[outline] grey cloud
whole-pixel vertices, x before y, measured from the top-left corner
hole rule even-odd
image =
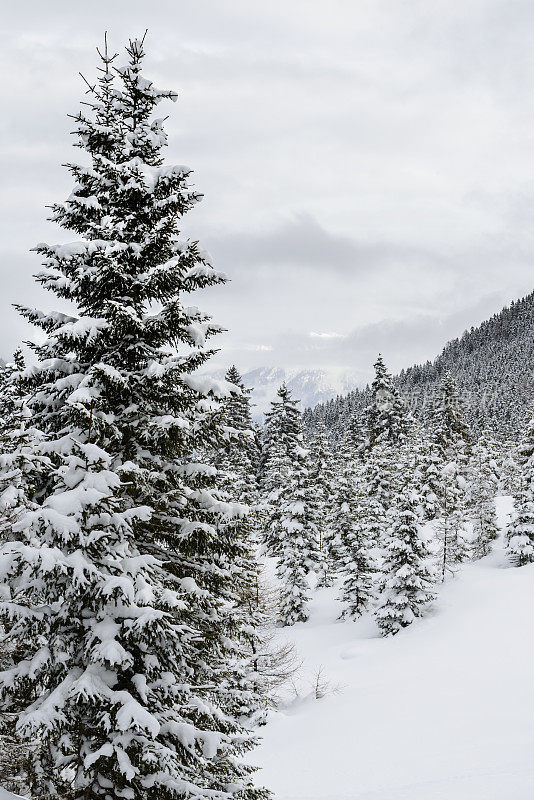
[[[96,47],[107,28],[114,48],[149,27],[147,70],[158,84],[178,89],[179,103],[168,109],[169,159],[193,166],[195,183],[206,197],[184,222],[184,230],[210,250],[217,265],[229,273],[233,282],[195,299],[230,330],[220,341],[251,366],[274,362],[286,366],[324,362],[368,364],[378,348],[388,351],[397,368],[433,354],[463,327],[531,289],[534,240],[531,231],[534,205],[528,165],[532,160],[532,108],[534,6],[526,0],[476,0],[466,5],[444,0],[429,3],[382,0],[355,4],[344,0],[260,4],[241,0],[163,0],[150,6],[140,0],[94,1],[89,8],[63,0],[51,4],[30,0],[4,9],[0,54],[5,80],[0,138],[1,171],[0,357],[28,333],[9,304],[18,301],[49,307],[54,301],[31,282],[37,259],[27,251],[37,241],[70,238],[47,223],[44,205],[67,196],[71,181],[58,164],[73,157],[67,116],[84,96],[77,70],[94,75]],[[309,331],[339,331],[344,339],[310,338]],[[480,309],[473,301],[483,293]]]
[[[357,327],[342,337],[321,338],[312,336],[308,333],[286,332],[273,338],[270,352],[264,354],[263,363],[272,365],[282,363],[295,367],[349,368],[362,375],[362,384],[372,377],[372,367],[378,352],[382,353],[390,369],[396,372],[415,363],[422,363],[437,356],[446,342],[461,335],[466,330],[499,311],[504,303],[501,295],[489,294],[481,297],[466,308],[447,315],[413,314],[407,318],[394,320],[388,319]],[[231,353],[222,350],[217,363],[226,364],[230,358],[246,370],[258,363],[245,348],[237,345]]]
[[[220,263],[233,272],[261,267],[271,270],[290,266],[298,270],[326,269],[333,275],[342,275],[348,272],[355,274],[383,268],[388,265],[399,263],[424,263],[429,267],[444,263],[438,254],[398,242],[379,241],[367,242],[328,230],[309,213],[301,212],[281,222],[278,227],[256,232],[246,231],[222,234],[213,234],[203,237],[211,252],[215,254]]]

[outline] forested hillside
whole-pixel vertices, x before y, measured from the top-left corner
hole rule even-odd
[[[419,419],[427,420],[434,395],[440,387],[443,376],[449,372],[455,377],[464,408],[466,419],[474,431],[481,431],[487,424],[500,438],[514,438],[527,414],[533,387],[532,363],[534,352],[534,292],[506,307],[493,317],[448,343],[441,354],[432,362],[414,366],[402,371],[395,379],[395,383],[406,404]],[[362,390],[357,389],[344,396],[319,405],[305,413],[305,420],[309,429],[314,429],[319,421],[323,421],[336,439],[341,437],[351,418],[362,413],[369,401],[369,388]]]

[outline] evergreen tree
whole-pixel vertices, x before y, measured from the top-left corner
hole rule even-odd
[[[305,622],[308,618],[307,604],[310,598],[307,570],[302,557],[302,550],[305,546],[305,542],[301,534],[300,523],[295,513],[296,509],[288,503],[286,525],[293,527],[286,527],[286,534],[282,540],[277,567],[277,576],[280,582],[280,613],[279,620],[282,625],[289,626],[299,622]]]
[[[21,501],[17,541],[7,543],[3,565],[5,586],[13,599],[2,606],[4,616],[16,621],[11,630],[28,652],[0,681],[7,708],[18,708],[23,730],[38,731],[44,744],[37,763],[42,786],[66,797],[212,798],[217,793],[246,799],[265,795],[250,784],[251,768],[238,759],[255,741],[236,719],[236,708],[249,708],[254,688],[248,683],[247,636],[238,608],[246,587],[244,509],[217,489],[217,471],[198,457],[220,448],[226,387],[193,373],[212,355],[206,342],[220,330],[207,315],[185,302],[189,294],[224,281],[198,243],[179,236],[180,219],[200,198],[188,182],[190,169],[163,165],[162,151],[167,142],[162,118],[152,118],[156,105],[177,95],[156,89],[142,74],[143,42],[133,41],[127,46],[128,63],[120,67],[104,50],[99,80],[89,87],[86,109],[75,116],[79,146],[86,151],[89,163],[68,165],[76,184],[67,202],[53,206],[53,220],[82,238],[68,245],[38,245],[45,266],[36,279],[74,309],[70,314],[21,309],[26,318],[45,331],[45,341],[34,347],[38,364],[26,371],[24,382],[33,424],[43,432],[51,462],[29,502],[39,499],[39,509],[26,511]],[[43,649],[48,638],[58,659],[50,660]],[[31,548],[33,535],[41,536],[46,548]],[[21,575],[36,578],[24,589]],[[46,581],[46,556],[50,556],[50,581]],[[52,607],[50,618],[39,610]]]
[[[30,498],[40,477],[49,466],[49,461],[41,450],[44,444],[40,432],[31,426],[31,414],[24,401],[21,378],[24,363],[21,352],[16,351],[13,363],[8,363],[0,372],[0,542],[4,543],[13,540],[15,529],[24,513],[39,507]],[[16,729],[17,714],[13,710],[0,714],[0,779],[4,787],[10,786],[12,790],[30,794],[30,784],[34,778],[35,744],[24,739]],[[24,657],[24,643],[19,641],[12,633],[13,621],[3,614],[2,625],[2,646],[0,650],[0,668],[7,671],[14,662]]]
[[[398,449],[389,444],[379,443],[373,448],[363,466],[361,482],[364,489],[362,522],[365,527],[365,534],[369,547],[382,547],[387,532],[389,514],[393,512],[393,508],[398,490],[399,479],[400,453]]]
[[[331,585],[335,569],[333,545],[333,536],[331,524],[331,513],[335,479],[333,457],[328,444],[324,423],[319,423],[310,445],[309,470],[309,485],[315,497],[316,523],[318,533],[317,552],[317,586],[319,587]]]
[[[467,509],[467,462],[469,453],[470,435],[463,417],[462,408],[455,381],[451,375],[446,375],[442,385],[442,390],[433,407],[431,422],[431,445],[440,468],[436,486],[440,507],[439,514],[435,526],[441,547],[440,563],[442,580],[446,577],[447,572],[454,573],[455,567],[466,559],[469,551],[466,528],[468,516]]]
[[[421,496],[425,519],[431,521],[438,517],[441,509],[440,500],[443,494],[443,489],[441,479],[441,472],[443,465],[440,451],[435,443],[428,439],[424,441],[420,454],[421,458]]]
[[[224,428],[226,440],[224,446],[216,453],[215,463],[221,475],[220,483],[235,499],[252,507],[247,518],[251,536],[257,527],[257,505],[259,501],[259,494],[256,473],[256,467],[258,460],[257,444],[252,427],[250,404],[250,389],[246,389],[235,365],[226,372],[226,381],[237,388],[239,392],[234,392],[224,401]]]
[[[507,535],[507,547],[509,556],[514,566],[523,566],[534,561],[534,417],[531,417],[517,450],[516,460],[520,468],[520,479],[515,493],[515,516],[508,528]]]
[[[273,468],[271,464],[273,457],[276,465],[281,457],[286,457],[292,464],[296,457],[296,452],[302,445],[302,430],[301,413],[298,407],[299,401],[293,398],[284,382],[277,391],[277,398],[271,402],[269,411],[265,415],[265,422],[262,435],[262,443],[260,463],[260,479],[263,490],[267,494],[277,483],[278,466],[274,468],[275,478],[272,477]]]
[[[374,537],[369,535],[372,524],[366,515],[366,505],[361,495],[361,489],[357,484],[357,479],[353,465],[348,459],[338,481],[332,520],[332,528],[335,535],[337,560],[341,563],[340,570],[343,580],[340,592],[340,598],[344,606],[341,616],[355,618],[363,613],[367,609],[375,594],[375,577],[378,567],[373,551]]]
[[[499,485],[499,492],[503,495],[513,495],[520,480],[520,469],[515,458],[517,447],[517,442],[507,441],[498,443],[500,447],[498,462],[500,466]]]
[[[262,484],[266,493],[265,533],[264,539],[268,552],[275,557],[281,554],[284,540],[291,532],[298,531],[300,540],[300,558],[306,572],[317,568],[319,557],[319,541],[318,518],[320,502],[310,476],[310,453],[304,446],[301,416],[297,401],[293,400],[286,386],[282,385],[278,393],[279,399],[272,402],[270,411],[266,414],[264,471]]]
[[[262,509],[263,541],[266,552],[273,557],[278,556],[286,533],[285,521],[285,510],[284,503],[288,495],[289,489],[294,476],[294,464],[287,454],[282,441],[272,443],[269,454],[268,469],[265,480],[264,485],[269,491],[265,498]]]
[[[385,365],[380,353],[375,364],[375,377],[371,386],[371,401],[365,412],[367,432],[367,448],[372,450],[376,444],[398,445],[404,441],[410,428],[406,409],[393,383],[392,378]]]
[[[307,620],[306,604],[308,600],[308,573],[319,566],[319,521],[320,501],[310,475],[310,461],[309,452],[303,445],[301,414],[287,387],[283,383],[265,418],[262,483],[266,495],[265,528],[264,539],[267,552],[278,559],[277,574],[281,584],[280,621],[284,626]]]
[[[12,452],[16,446],[13,441],[13,432],[19,428],[23,413],[23,401],[25,393],[22,384],[22,374],[25,366],[22,353],[19,348],[14,355],[13,361],[0,367],[0,437],[1,453]]]
[[[489,554],[492,544],[499,537],[499,530],[495,505],[495,497],[498,491],[500,472],[497,460],[497,445],[489,430],[485,429],[474,445],[470,456],[468,481],[469,487],[469,496],[473,526],[473,532],[472,553],[474,558],[481,558]]]
[[[381,505],[386,513],[394,503],[400,478],[399,471],[401,456],[401,450],[385,443],[379,443],[373,448],[366,461],[364,470],[366,478],[368,493]]]
[[[16,539],[3,546],[1,578],[12,591],[2,611],[16,649],[18,662],[1,674],[3,695],[11,698],[10,708],[20,708],[18,726],[29,740],[39,737],[37,788],[52,795],[76,798],[122,796],[203,796],[198,769],[213,733],[191,724],[191,719],[179,711],[195,700],[185,680],[194,635],[173,613],[184,603],[179,592],[166,587],[160,562],[139,552],[134,539],[133,520],[150,516],[149,508],[126,508],[119,496],[120,476],[110,469],[110,457],[95,445],[72,440],[70,447],[63,439],[57,443],[64,449],[53,472],[54,487],[42,504],[22,515],[14,528]],[[190,729],[190,742],[184,741],[181,729]]]
[[[440,554],[441,580],[445,580],[447,574],[454,574],[458,565],[467,559],[469,552],[469,546],[466,528],[468,517],[466,505],[466,488],[463,475],[459,470],[457,462],[449,461],[441,470],[440,480],[441,494],[440,515],[435,521],[435,530],[440,546]]]
[[[451,450],[464,461],[467,457],[471,436],[465,420],[456,382],[451,374],[447,374],[442,383],[441,390],[436,399],[431,411],[431,422],[432,438],[435,445],[440,451],[444,460],[446,460]]]
[[[275,538],[278,544],[276,554],[278,559],[277,574],[281,582],[281,599],[280,618],[283,624],[290,625],[297,621],[305,621],[307,617],[306,604],[308,600],[308,573],[318,566],[318,535],[314,489],[310,482],[306,461],[301,455],[293,465],[287,485],[280,490],[277,496],[278,509],[271,514],[271,524],[275,531]]]
[[[263,613],[258,597],[260,567],[256,560],[254,552],[258,528],[258,489],[255,467],[257,460],[257,444],[252,428],[250,405],[250,390],[246,389],[236,366],[231,366],[225,376],[227,382],[238,388],[224,402],[224,446],[217,452],[215,460],[219,473],[219,484],[228,497],[232,497],[249,506],[249,512],[238,524],[236,540],[237,546],[230,567],[238,588],[237,601],[232,617],[236,636],[244,642],[248,656],[244,661],[239,647],[233,650],[238,679],[235,694],[234,715],[239,718],[247,718],[254,723],[263,724],[265,720],[268,687],[264,685],[258,673],[258,657],[264,650],[260,629],[264,622]],[[230,535],[236,526],[233,522],[230,526]]]
[[[400,630],[413,622],[415,618],[421,617],[429,604],[434,598],[433,584],[434,576],[429,564],[429,552],[420,535],[417,514],[418,499],[409,488],[405,488],[399,498],[397,510],[389,531],[383,567],[383,580],[381,588],[381,600],[376,612],[377,623],[383,635],[396,634]]]
[[[12,529],[21,514],[37,505],[33,499],[37,494],[38,488],[50,467],[50,460],[46,454],[46,447],[42,432],[33,426],[31,411],[28,407],[22,386],[22,376],[24,368],[24,362],[21,352],[16,351],[13,363],[6,364],[1,377],[0,410],[0,540],[8,540],[12,535]]]
[[[364,415],[357,413],[353,413],[350,417],[347,425],[344,431],[343,442],[343,448],[350,456],[354,461],[359,461],[365,458],[367,441]]]

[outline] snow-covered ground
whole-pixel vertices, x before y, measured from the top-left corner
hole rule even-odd
[[[335,590],[320,590],[313,599],[310,621],[282,632],[294,641],[305,665],[300,680],[310,691],[316,670],[322,665],[325,678],[339,690],[318,700],[304,693],[272,716],[262,731],[263,742],[250,759],[262,767],[257,780],[273,790],[276,800],[532,800],[534,796],[534,566],[509,568],[500,544],[489,558],[466,566],[442,587],[430,615],[394,637],[381,639],[370,615],[355,623],[336,622],[340,610]],[[500,517],[503,523],[512,506],[508,498],[499,498]]]

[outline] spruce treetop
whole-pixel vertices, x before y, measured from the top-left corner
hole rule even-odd
[[[388,371],[380,353],[375,364],[375,377],[371,386],[371,401],[365,412],[368,441],[367,445],[370,450],[378,443],[399,444],[405,440],[409,426],[407,411],[393,383],[392,377]]]
[[[441,391],[432,410],[432,424],[435,443],[445,452],[450,447],[462,447],[470,442],[469,430],[464,420],[462,406],[455,378],[448,372],[442,383]]]
[[[75,313],[44,312],[21,307],[22,314],[46,333],[45,342],[33,346],[39,362],[25,373],[35,394],[33,410],[46,429],[60,430],[73,421],[98,443],[134,460],[137,455],[124,430],[135,427],[141,432],[145,449],[161,451],[187,437],[188,424],[178,417],[204,394],[219,392],[215,382],[190,375],[213,354],[206,342],[221,329],[197,308],[183,302],[189,293],[227,280],[225,276],[214,269],[208,255],[197,242],[180,236],[180,219],[202,197],[189,185],[190,168],[183,166],[166,166],[162,160],[167,141],[162,118],[153,116],[161,102],[176,100],[176,92],[158,89],[143,76],[144,40],[132,40],[126,48],[127,61],[122,67],[106,49],[101,54],[100,76],[94,85],[89,84],[84,108],[74,116],[76,145],[88,155],[89,164],[71,163],[66,165],[76,182],[66,202],[53,204],[51,219],[81,238],[69,244],[39,244],[35,249],[43,258],[43,268],[35,277],[47,289],[72,305]],[[197,413],[195,436],[203,436]]]

